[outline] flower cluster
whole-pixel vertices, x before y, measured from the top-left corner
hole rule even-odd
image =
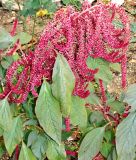
[[[11,67],[7,70],[6,79],[6,87],[4,93],[0,97],[6,96],[11,90],[10,98],[12,101],[21,103],[26,100],[28,93],[31,92],[34,96],[38,96],[38,95],[35,89],[41,85],[44,76],[49,82],[52,77],[52,73],[57,53],[62,53],[67,60],[76,78],[76,83],[75,88],[73,92],[74,95],[77,95],[83,98],[87,97],[90,93],[87,89],[88,83],[94,79],[94,75],[98,72],[98,69],[94,69],[88,68],[86,62],[88,57],[90,56],[94,58],[102,58],[109,62],[116,63],[118,62],[122,64],[122,87],[125,88],[126,84],[126,52],[128,47],[130,36],[129,21],[124,9],[121,7],[111,3],[107,5],[101,4],[102,3],[94,5],[96,6],[92,6],[85,0],[81,11],[77,11],[70,6],[63,8],[56,12],[54,18],[45,28],[36,47],[34,52],[23,56],[23,58],[13,63]],[[114,25],[114,21],[120,21],[123,27],[119,28]],[[22,73],[17,73],[19,66],[22,66]],[[17,82],[13,82],[14,78]]]

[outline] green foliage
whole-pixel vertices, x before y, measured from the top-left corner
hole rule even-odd
[[[30,42],[32,38],[32,36],[25,32],[21,32],[19,33],[15,36],[12,38],[14,39],[13,41],[14,43],[18,40],[16,39],[20,39],[20,43],[23,45],[24,44],[26,44]]]
[[[10,133],[9,131],[5,131],[3,135],[6,148],[9,154],[12,155],[13,152],[17,144],[19,144],[23,137],[23,128],[22,121],[20,117],[15,117],[17,118],[14,118],[12,122],[12,126],[10,130]]]
[[[95,157],[93,156],[96,156],[100,150],[102,143],[103,138],[105,129],[105,127],[100,127],[102,128],[98,128],[94,129],[88,133],[87,134],[84,138],[80,146],[79,151],[79,155],[78,160],[91,160]]]
[[[60,54],[58,54],[54,67],[53,72],[52,81],[52,92],[54,97],[59,101],[60,101],[61,108],[62,114],[66,117],[70,115],[70,113],[72,105],[72,94],[75,84],[75,77],[65,57]]]
[[[12,115],[9,104],[7,100],[7,98],[6,98],[0,101],[0,124],[1,128],[5,131],[8,131],[9,132],[12,126],[12,119],[13,121]]]
[[[106,159],[110,153],[112,149],[112,144],[110,143],[108,143],[104,141],[103,143],[100,151],[102,155],[103,155]]]
[[[24,142],[22,142],[22,146],[19,157],[19,160],[36,160],[36,158],[33,154],[31,150],[26,146]]]
[[[8,69],[11,64],[13,63],[13,59],[11,55],[10,57],[4,57],[1,61],[1,65],[4,69]]]
[[[95,74],[95,78],[96,80],[101,79],[105,82],[108,83],[110,83],[113,77],[112,78],[112,73],[109,66],[110,63],[109,63],[106,61],[100,58],[96,59],[89,57],[87,60],[87,64],[89,68],[94,69],[99,68],[99,69],[98,73]]]
[[[92,112],[89,118],[90,121],[93,125],[93,123],[97,124],[103,121],[104,119],[104,118],[101,112],[97,111],[93,111],[95,112]]]
[[[80,0],[62,0],[63,4],[66,5],[72,5],[78,9],[82,8],[81,7],[81,4]]]
[[[134,84],[130,86],[129,87],[126,93],[125,92],[124,102],[128,103],[131,107],[131,111],[136,111],[136,84]]]
[[[60,109],[59,103],[58,102],[53,96],[51,92],[51,88],[49,84],[44,80],[44,81],[41,88],[38,99],[37,100],[35,109],[36,115],[38,119],[40,124],[43,128],[46,133],[55,141],[59,144],[61,143],[61,138],[62,120],[62,115]]]
[[[50,0],[25,0],[23,10],[21,12],[22,15],[25,16],[31,15],[35,15],[38,10],[43,8],[48,9],[49,13],[50,11],[51,13],[56,11],[57,7],[55,4],[56,3],[54,3]]]
[[[42,134],[38,134],[36,131],[32,131],[32,133],[31,131],[28,137],[27,146],[30,147],[31,145],[31,149],[34,155],[40,160],[42,160],[45,155],[48,145],[47,137],[46,136]]]
[[[124,109],[124,103],[117,100],[115,100],[113,101],[108,103],[108,105],[112,108],[110,109],[114,112],[121,113],[119,114],[123,113]]]
[[[48,148],[46,153],[49,160],[66,160],[65,149],[63,144],[59,144],[59,145],[50,139],[48,142]]]
[[[84,108],[85,104],[85,101],[82,99],[78,97],[74,96],[72,98],[73,105],[72,106],[70,117],[71,119],[71,123],[76,126],[77,124],[81,130],[82,129],[86,127],[87,125],[87,112],[85,106]],[[78,110],[78,114],[77,112]]]
[[[4,49],[8,48],[11,43],[12,45],[13,38],[11,36],[4,28],[0,27],[0,49]]]
[[[136,33],[136,22],[132,22],[134,23],[131,23],[131,31],[134,33]]]
[[[136,155],[135,154],[136,138],[135,140],[136,126],[136,113],[134,112],[130,114],[129,115],[129,116],[121,122],[117,128],[116,135],[116,144],[117,152],[119,160],[131,160],[129,159],[133,160],[135,157]]]

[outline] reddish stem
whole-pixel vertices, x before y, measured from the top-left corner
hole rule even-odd
[[[11,32],[10,31],[11,36],[14,36],[17,28],[18,22],[18,20],[16,18],[13,23],[13,26]]]
[[[67,117],[65,119],[65,130],[66,132],[70,132],[71,128],[70,130],[70,119],[71,118]]]
[[[127,59],[126,54],[122,61],[121,65],[122,75],[122,88],[125,89],[126,87],[126,82],[128,81],[126,81],[127,67]]]
[[[100,78],[99,80],[100,88],[102,96],[102,100],[103,104],[106,104],[106,100],[107,100],[105,91],[104,87],[103,82]]]
[[[66,150],[66,154],[71,156],[76,157],[77,156],[77,152],[75,151]]]
[[[15,151],[15,159],[18,160],[19,158],[19,146],[17,144]]]

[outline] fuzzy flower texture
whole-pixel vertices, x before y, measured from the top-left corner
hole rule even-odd
[[[30,92],[36,97],[38,96],[36,89],[41,86],[43,77],[47,78],[47,81],[51,81],[52,77],[52,73],[57,53],[63,54],[67,60],[75,76],[76,80],[75,86],[73,94],[83,98],[87,97],[90,93],[87,89],[88,83],[94,80],[94,75],[98,72],[99,68],[94,70],[89,68],[86,63],[88,57],[98,58],[102,58],[109,62],[122,64],[122,87],[125,88],[126,84],[126,50],[127,52],[130,36],[129,21],[124,9],[116,4],[111,3],[107,5],[99,3],[93,6],[89,2],[85,1],[83,4],[81,11],[77,11],[70,6],[61,9],[57,11],[55,15],[53,20],[47,24],[44,31],[41,36],[39,42],[34,51],[29,53],[22,56],[22,58],[16,61],[11,65],[7,71],[6,76],[6,84],[5,89],[1,95],[0,93],[0,99],[4,98],[10,91],[9,98],[12,102],[23,103],[27,98],[27,97]],[[124,26],[121,28],[119,28],[114,25],[114,21],[119,21]],[[18,72],[19,68],[22,68],[21,72]]]

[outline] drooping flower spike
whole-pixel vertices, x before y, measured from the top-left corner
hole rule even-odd
[[[57,54],[58,52],[64,55],[68,62],[74,74],[76,79],[75,88],[73,92],[74,95],[78,95],[82,98],[86,98],[90,93],[87,89],[88,84],[94,79],[94,75],[98,72],[99,68],[94,70],[87,67],[86,61],[88,57],[98,58],[102,58],[109,62],[122,64],[122,85],[124,89],[126,85],[126,52],[128,47],[130,36],[129,21],[124,9],[121,7],[111,3],[107,5],[101,4],[97,4],[93,6],[85,1],[81,11],[77,11],[70,6],[63,8],[56,12],[53,20],[47,24],[41,36],[38,44],[36,47],[34,52],[27,55],[19,61],[13,63],[11,67],[7,70],[6,81],[6,88],[10,88],[8,89],[13,91],[10,97],[13,101],[16,101],[21,103],[26,99],[29,92],[31,92],[36,97],[37,95],[36,88],[40,86],[44,77],[50,82],[52,78],[52,73]],[[115,27],[114,21],[118,21],[122,24],[122,28]],[[20,74],[16,73],[20,64],[23,68]],[[13,81],[14,76],[17,81],[14,85]]]

